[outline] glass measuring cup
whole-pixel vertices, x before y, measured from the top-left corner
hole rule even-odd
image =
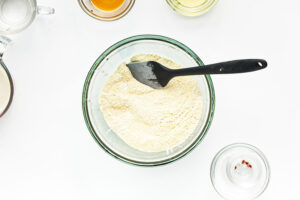
[[[25,29],[32,23],[35,18],[37,14],[43,14],[45,15],[54,14],[54,9],[52,8],[42,6],[38,6],[36,0],[0,0],[0,34],[3,35],[7,35],[17,33]]]

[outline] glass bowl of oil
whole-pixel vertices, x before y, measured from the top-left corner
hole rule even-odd
[[[170,7],[177,12],[183,15],[192,17],[201,15],[207,12],[212,8],[215,6],[218,1],[219,0],[166,0]]]
[[[134,4],[135,0],[78,0],[79,4],[84,11],[90,16],[96,19],[104,21],[111,21],[116,20],[126,15],[131,9]]]

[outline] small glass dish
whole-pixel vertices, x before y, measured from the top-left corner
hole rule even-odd
[[[138,54],[155,54],[171,60],[180,65],[188,67],[202,65],[203,64],[199,57],[188,47],[177,41],[166,37],[154,35],[140,35],[125,39],[115,44],[106,50],[96,61],[89,72],[86,79],[84,86],[82,104],[84,117],[88,128],[91,134],[100,146],[107,152],[116,158],[131,164],[143,166],[156,166],[172,162],[182,157],[192,150],[203,138],[206,134],[209,128],[213,118],[215,98],[213,84],[210,76],[194,76],[200,88],[202,99],[202,113],[198,124],[195,130],[184,142],[168,151],[158,152],[142,152],[126,144],[115,132],[110,129],[105,120],[99,105],[99,99],[101,90],[107,80],[115,71],[122,62],[129,63],[131,57]]]
[[[92,0],[78,0],[80,6],[83,10],[86,13],[90,16],[96,19],[104,21],[113,21],[123,17],[124,16],[130,11],[133,6],[135,2],[135,0],[125,0],[122,5],[118,8],[114,10],[110,11],[105,11],[100,9],[93,5],[94,4],[90,1]]]
[[[235,143],[237,144],[232,144],[225,147],[218,152],[212,161],[210,173],[213,186],[220,196],[227,200],[252,200],[256,198],[262,194],[267,187],[270,179],[270,169],[269,164],[264,154],[257,148],[251,145],[242,143]]]
[[[218,1],[219,0],[202,0],[199,4],[189,5],[188,4],[186,5],[180,2],[180,0],[166,0],[170,7],[177,12],[183,15],[192,17],[201,15],[207,12],[212,8],[215,6]]]

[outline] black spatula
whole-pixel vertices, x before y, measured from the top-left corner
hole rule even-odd
[[[199,75],[212,74],[225,74],[242,73],[255,71],[263,69],[267,67],[267,62],[262,59],[245,59],[243,60],[239,60],[224,62],[197,67],[178,69],[170,69],[164,66],[159,63],[154,61],[142,62],[134,62],[127,65],[131,72],[134,78],[140,82],[153,88],[158,89],[166,86],[171,79],[177,76]]]

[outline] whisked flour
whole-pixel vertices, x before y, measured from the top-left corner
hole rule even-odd
[[[153,89],[135,80],[126,66],[126,63],[122,63],[113,74],[109,77],[102,90],[100,96],[100,107],[107,123],[113,131],[117,133],[127,144],[139,150],[147,152],[157,152],[169,150],[185,141],[195,129],[200,119],[202,108],[201,96],[199,87],[196,81],[193,77],[179,77],[172,79],[166,87],[161,89]],[[145,61],[156,61],[169,68],[177,69],[182,67],[167,59],[156,55],[142,54],[132,57],[132,60]]]

